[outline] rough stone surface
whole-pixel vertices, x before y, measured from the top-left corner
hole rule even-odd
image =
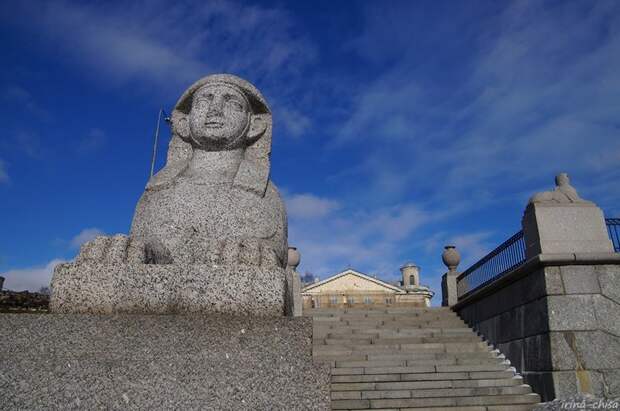
[[[561,275],[560,272],[560,267],[546,267],[543,269],[545,280],[545,293],[548,295],[560,295],[565,293]]]
[[[544,192],[535,194],[530,200],[523,215],[522,224],[526,249],[526,258],[532,258],[539,254],[608,252],[613,253],[613,245],[608,235],[602,210],[596,206],[593,202],[582,199],[571,185],[567,173],[561,173],[555,178],[556,187],[554,191]]]
[[[565,291],[566,294],[588,294],[599,293],[601,292],[595,268],[591,266],[582,266],[575,265],[569,266],[560,267],[560,270]]]
[[[497,345],[518,370],[522,372],[528,383],[545,399],[568,397],[578,391],[610,396],[620,396],[620,386],[616,381],[620,367],[620,306],[617,302],[618,295],[620,266],[608,264],[592,264],[586,266],[568,265],[533,268],[531,273],[485,297],[459,309],[459,314],[491,343]]]
[[[147,313],[206,312],[280,316],[284,314],[285,283],[286,270],[279,268],[264,268],[249,266],[234,266],[218,267],[206,265],[104,264],[60,264],[55,269],[52,281],[53,292],[50,303],[50,311],[60,313]]]
[[[151,180],[138,204],[132,225],[131,237],[144,241],[148,249],[156,250],[153,255],[157,262],[198,262],[205,263],[236,255],[239,262],[254,265],[265,265],[262,259],[267,259],[271,264],[284,268],[287,261],[287,223],[284,205],[275,186],[269,181],[272,121],[270,109],[259,91],[246,81],[231,75],[212,75],[197,81],[179,99],[172,114],[173,140],[177,139],[174,147],[185,144],[186,159],[175,161],[172,175],[166,167]]]
[[[329,410],[329,369],[312,364],[311,349],[312,324],[310,319],[300,319],[189,315],[124,315],[112,316],[36,314],[27,315],[0,314],[0,410],[87,409],[163,410],[168,409],[213,410]]]
[[[614,301],[602,295],[593,296],[595,314],[597,319],[598,328],[608,332],[609,333],[616,336],[620,336],[620,305]],[[617,348],[620,352],[620,347]]]
[[[563,296],[550,296],[546,298],[548,313],[548,318],[549,330],[555,331],[588,330],[595,330],[598,326],[594,308],[594,299],[592,295],[565,295]]]
[[[222,74],[208,76],[196,82],[185,91],[177,103],[171,116],[173,134],[165,167],[150,179],[137,205],[129,235],[100,236],[82,246],[75,265],[56,270],[51,308],[60,312],[109,312],[111,301],[122,306],[112,311],[127,312],[162,312],[162,306],[177,311],[250,312],[258,308],[258,314],[284,312],[286,279],[284,272],[287,262],[287,219],[284,204],[275,185],[269,180],[272,133],[272,116],[265,99],[253,85],[235,76]],[[274,306],[275,301],[280,304],[277,311]]]
[[[555,204],[533,203],[526,208],[522,222],[526,247],[526,258],[531,258],[539,254],[570,253],[613,253],[613,245],[608,235],[602,210],[594,205],[588,204]]]
[[[603,295],[619,304],[620,304],[620,270],[617,266],[605,265],[600,267],[600,273],[598,277],[601,289],[602,295]]]

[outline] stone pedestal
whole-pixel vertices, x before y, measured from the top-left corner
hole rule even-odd
[[[442,306],[452,306],[457,303],[458,299],[457,290],[457,282],[456,280],[459,273],[457,272],[446,272],[442,277]]]
[[[595,252],[612,253],[614,249],[608,235],[603,214],[600,208],[593,204],[574,203],[564,204],[531,203],[527,206],[523,218],[522,223],[526,245],[526,258],[528,259],[540,254],[577,253],[591,253]]]
[[[171,313],[196,312],[272,316],[284,315],[285,301],[286,270],[277,268],[268,269],[248,266],[223,267],[203,265],[112,264],[73,264],[56,265],[52,282],[53,292],[49,308],[56,313],[84,313],[101,314],[124,313]]]

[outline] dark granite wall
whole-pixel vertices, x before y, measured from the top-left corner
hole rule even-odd
[[[483,296],[458,303],[454,308],[460,316],[506,356],[545,402],[555,398],[565,398],[579,391],[610,397],[620,397],[620,265],[600,264],[587,265],[575,265],[524,267],[528,272],[512,272],[498,286],[487,288]],[[511,274],[516,280],[510,281]]]

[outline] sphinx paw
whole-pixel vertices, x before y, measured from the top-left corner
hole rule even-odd
[[[99,236],[81,246],[80,252],[76,259],[76,263],[83,264],[114,264],[137,263],[144,263],[145,259],[145,246],[141,241],[132,239],[125,235],[119,234],[111,237]]]

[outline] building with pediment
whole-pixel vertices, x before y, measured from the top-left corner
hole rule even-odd
[[[307,310],[315,308],[336,308],[382,306],[396,306],[429,307],[430,301],[434,294],[428,287],[419,284],[419,266],[409,263],[401,267],[402,279],[399,285],[394,285],[352,269],[347,269],[324,280],[307,285],[302,290],[303,309]]]

